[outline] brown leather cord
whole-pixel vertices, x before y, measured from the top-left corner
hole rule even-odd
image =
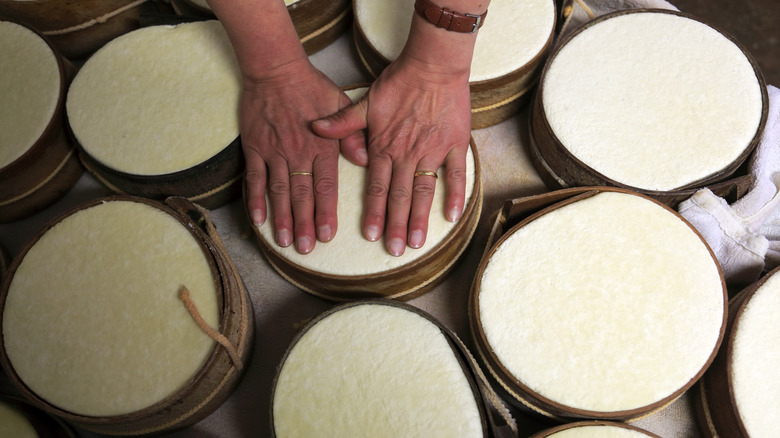
[[[183,285],[179,289],[178,295],[179,299],[183,302],[186,308],[202,331],[225,349],[229,355],[235,367],[240,371],[243,367],[241,360],[240,355],[236,349],[224,335],[211,327],[203,320],[190,296],[189,290]]]

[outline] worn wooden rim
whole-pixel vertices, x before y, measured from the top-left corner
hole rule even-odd
[[[333,301],[341,301],[374,298],[385,298],[407,300],[417,297],[429,291],[442,281],[460,259],[475,233],[481,213],[483,198],[480,163],[476,146],[472,138],[470,144],[474,155],[475,171],[474,187],[471,198],[465,206],[461,218],[446,237],[420,257],[405,264],[387,271],[362,275],[336,275],[315,271],[292,262],[277,251],[274,244],[265,240],[256,227],[252,227],[262,252],[267,260],[276,271],[289,282],[308,293]]]
[[[707,429],[713,436],[744,437],[749,436],[739,412],[734,390],[733,371],[734,349],[734,340],[739,331],[740,321],[745,309],[758,290],[774,275],[780,275],[780,266],[741,291],[730,300],[725,344],[721,349],[712,365],[702,380],[697,408],[700,424],[704,418],[705,423],[700,426],[703,430]]]
[[[275,371],[273,380],[269,407],[271,436],[276,437],[273,412],[276,390],[280,373],[290,353],[304,335],[315,325],[333,314],[345,309],[360,306],[373,305],[388,306],[403,309],[422,317],[437,326],[442,332],[459,363],[469,383],[480,413],[483,431],[483,436],[488,437],[487,404],[477,383],[478,379],[469,365],[468,358],[464,357],[455,340],[456,336],[452,331],[436,320],[433,316],[422,310],[409,304],[383,299],[366,299],[338,305],[320,314],[311,320],[301,329],[295,335],[282,357]]]
[[[30,403],[48,413],[91,431],[113,435],[141,435],[176,429],[195,423],[209,414],[224,402],[243,374],[232,361],[225,349],[216,343],[203,367],[194,375],[189,383],[175,394],[151,406],[129,414],[101,417],[79,415],[61,409],[51,404],[28,388],[15,372],[6,353],[2,336],[0,338],[0,363],[11,381]],[[238,274],[229,268],[230,261],[208,234],[192,216],[192,211],[183,211],[181,203],[170,206],[147,199],[127,196],[112,196],[89,201],[58,216],[49,223],[28,242],[13,261],[0,291],[0,309],[4,308],[5,303],[14,274],[27,253],[46,232],[70,215],[97,205],[114,201],[128,201],[148,205],[170,215],[183,225],[198,243],[209,263],[218,296],[219,320],[219,330],[239,352],[242,362],[247,363],[251,351],[253,335],[253,313],[247,309],[251,306],[248,296],[239,284]],[[0,332],[3,316],[0,312]]]
[[[46,207],[58,199],[73,186],[83,173],[83,169],[75,158],[74,147],[67,134],[64,105],[67,89],[76,72],[74,65],[62,56],[49,39],[36,30],[16,20],[2,18],[0,20],[21,26],[37,35],[48,46],[55,58],[59,72],[60,84],[55,110],[37,141],[17,159],[0,169],[0,186],[4,187],[0,200],[0,222],[10,222],[30,215]]]
[[[531,436],[531,438],[547,438],[561,431],[583,427],[591,427],[606,426],[619,428],[641,433],[649,437],[660,438],[659,436],[648,431],[644,430],[632,425],[620,422],[598,421],[581,421],[562,425],[561,425],[544,430]]]
[[[555,419],[590,419],[623,421],[641,418],[665,407],[678,398],[701,378],[713,361],[723,341],[726,328],[727,310],[727,289],[722,270],[714,253],[701,234],[684,218],[668,206],[648,196],[625,189],[613,187],[582,187],[567,190],[564,196],[530,214],[503,233],[485,253],[479,263],[469,296],[469,323],[478,353],[487,369],[504,390],[511,395],[516,403],[537,413]],[[501,362],[491,347],[482,328],[481,318],[479,312],[479,294],[481,286],[481,280],[489,261],[495,252],[514,232],[546,214],[563,207],[603,192],[615,192],[633,195],[650,201],[672,213],[691,229],[706,247],[715,264],[720,276],[724,303],[723,316],[717,341],[713,350],[697,374],[684,385],[669,395],[649,405],[627,410],[613,411],[596,411],[570,407],[543,396],[530,388],[513,375]],[[554,192],[548,196],[555,196]]]
[[[570,186],[611,186],[624,188],[656,198],[679,198],[701,186],[719,182],[735,173],[751,154],[760,140],[766,125],[768,114],[768,94],[764,77],[756,61],[739,41],[716,26],[690,14],[671,10],[644,8],[618,11],[604,15],[582,25],[568,35],[558,44],[547,59],[543,67],[531,113],[532,137],[538,152],[538,157],[547,164],[539,168],[540,173],[554,173],[559,180]],[[761,90],[762,100],[762,114],[755,135],[737,159],[719,171],[698,180],[672,190],[665,191],[649,190],[635,187],[615,181],[591,168],[576,157],[567,149],[553,131],[547,119],[542,98],[546,76],[552,62],[569,41],[592,26],[614,17],[633,13],[655,13],[673,15],[697,21],[712,28],[737,46],[752,66]]]
[[[527,99],[522,99],[538,82],[542,68],[547,57],[552,48],[558,16],[554,14],[553,25],[547,40],[538,53],[524,65],[506,74],[489,79],[470,82],[472,117],[472,129],[480,129],[494,125],[509,118],[516,113],[527,103]],[[355,47],[362,66],[371,77],[376,78],[390,64],[391,60],[382,55],[368,39],[359,21],[355,18],[353,29]],[[352,7],[354,11],[357,0],[352,0]]]
[[[7,404],[28,420],[37,434],[41,438],[77,438],[76,432],[66,423],[36,408],[24,399],[10,395],[4,395],[0,394],[0,401]]]

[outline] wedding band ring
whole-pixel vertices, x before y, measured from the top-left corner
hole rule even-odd
[[[304,171],[291,171],[293,172],[289,172],[289,177],[298,176],[313,176],[313,174],[312,172]]]
[[[417,171],[414,173],[414,177],[423,176],[431,176],[435,178],[436,179],[438,179],[438,176],[436,172],[432,171]]]

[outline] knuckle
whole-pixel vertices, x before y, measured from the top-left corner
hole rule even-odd
[[[283,181],[279,180],[270,181],[268,186],[268,190],[271,195],[280,196],[289,194],[289,185]]]
[[[431,197],[434,195],[435,190],[435,186],[433,182],[419,182],[414,185],[413,190],[414,196]]]
[[[458,167],[456,168],[447,169],[446,173],[448,180],[458,182],[466,180],[466,169]]]
[[[383,197],[387,195],[388,189],[387,185],[382,182],[378,181],[370,181],[367,186],[366,193],[368,197]]]
[[[245,177],[248,183],[253,184],[261,184],[265,182],[265,173],[258,171],[251,171],[247,170]]]
[[[309,200],[313,198],[313,190],[309,185],[301,184],[292,187],[290,191],[290,198],[292,202],[304,202]]]
[[[334,194],[337,190],[337,182],[334,178],[327,176],[329,177],[321,177],[316,180],[314,186],[314,193],[316,197],[323,196],[329,196]]]
[[[402,204],[407,203],[411,201],[412,193],[408,188],[404,187],[393,188],[389,193],[388,198],[388,203],[397,204]]]

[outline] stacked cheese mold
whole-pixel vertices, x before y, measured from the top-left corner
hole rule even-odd
[[[777,341],[780,337],[777,319],[780,309],[780,270],[774,270],[759,281],[736,295],[729,304],[729,322],[724,343],[713,364],[699,384],[697,411],[700,431],[704,437],[769,437],[777,435],[777,428],[775,418],[776,408],[780,399],[780,375],[777,365],[780,360],[780,348]]]
[[[322,436],[337,437],[489,437],[484,404],[477,381],[451,333],[425,313],[411,306],[385,301],[364,301],[340,306],[320,315],[298,334],[283,358],[275,380],[272,395],[272,437],[279,438]]]
[[[141,5],[145,0],[111,0],[89,1],[55,0],[0,0],[0,14],[27,23],[51,39],[55,48],[70,59],[84,59],[110,40],[138,28]]]
[[[182,198],[168,200],[175,209],[143,198],[115,197],[100,199],[78,207],[50,223],[21,252],[12,265],[0,296],[2,335],[0,358],[4,371],[19,392],[40,409],[86,429],[105,434],[128,435],[155,433],[180,428],[202,419],[223,403],[239,380],[250,353],[254,330],[250,300],[213,230],[199,228],[196,223],[207,222],[204,216],[195,221],[201,210]]]
[[[550,0],[537,0],[523,1],[521,6],[514,0],[492,0],[483,26],[479,30],[472,63],[470,81],[472,108],[472,128],[477,129],[491,126],[509,118],[520,110],[527,103],[531,88],[536,85],[541,67],[553,40],[556,17],[555,2]],[[357,51],[369,74],[375,77],[392,61],[398,57],[406,41],[414,11],[414,0],[405,0],[389,2],[384,0],[354,0],[354,32]]]
[[[0,108],[0,169],[0,222],[10,222],[24,218],[44,208],[57,200],[75,184],[84,171],[74,148],[68,138],[64,112],[66,90],[75,70],[40,34],[25,26],[9,21],[0,21],[0,56],[3,60],[0,70],[0,93],[4,102]]]
[[[685,14],[666,10],[629,10],[605,15],[582,26],[561,42],[545,65],[532,111],[531,136],[535,162],[540,174],[551,188],[571,186],[607,185],[626,188],[653,196],[671,205],[689,197],[698,187],[718,183],[731,176],[752,152],[765,126],[767,114],[767,93],[763,78],[755,62],[735,40],[713,27]]]
[[[546,430],[532,436],[532,438],[650,438],[648,437],[657,438],[659,436],[626,424],[615,422],[587,421],[589,422],[578,422],[560,426]]]
[[[284,0],[294,26],[307,54],[311,55],[326,47],[348,30],[352,22],[352,7],[349,0]],[[205,0],[172,0],[172,5],[177,13],[187,16],[205,17],[214,18],[215,16],[211,8]]]
[[[713,359],[722,339],[726,315],[726,293],[721,271],[711,251],[695,229],[672,210],[650,198],[621,189],[591,188],[547,195],[556,202],[529,216],[501,235],[481,260],[470,297],[470,324],[477,348],[488,370],[516,404],[556,419],[592,419],[627,420],[646,415],[672,402],[699,379]]]
[[[243,156],[239,142],[238,111],[240,88],[240,72],[224,28],[216,19],[173,26],[153,26],[137,30],[115,39],[94,54],[78,72],[68,92],[66,108],[71,130],[82,152],[81,156],[88,169],[102,182],[117,192],[157,199],[180,195],[209,208],[216,208],[240,196],[240,183],[243,170]]]
[[[71,427],[55,418],[33,407],[24,401],[12,396],[5,396],[0,394],[0,436],[11,438],[73,438],[77,436]]]
[[[425,246],[419,249],[407,247],[402,257],[393,257],[386,249],[383,241],[371,242],[364,237],[361,231],[363,202],[365,198],[366,168],[350,163],[341,155],[339,159],[338,176],[339,197],[337,210],[339,225],[335,237],[328,243],[317,242],[315,249],[307,255],[300,254],[292,247],[280,247],[275,241],[272,221],[267,221],[262,225],[254,228],[263,254],[277,272],[298,287],[310,293],[330,300],[341,301],[380,297],[407,300],[428,292],[445,278],[462,255],[472,239],[481,215],[483,196],[477,148],[472,139],[467,155],[466,196],[463,214],[456,223],[446,220],[444,209],[446,186],[446,173],[440,168],[429,220]],[[366,91],[366,87],[354,86],[345,91],[355,101]]]

